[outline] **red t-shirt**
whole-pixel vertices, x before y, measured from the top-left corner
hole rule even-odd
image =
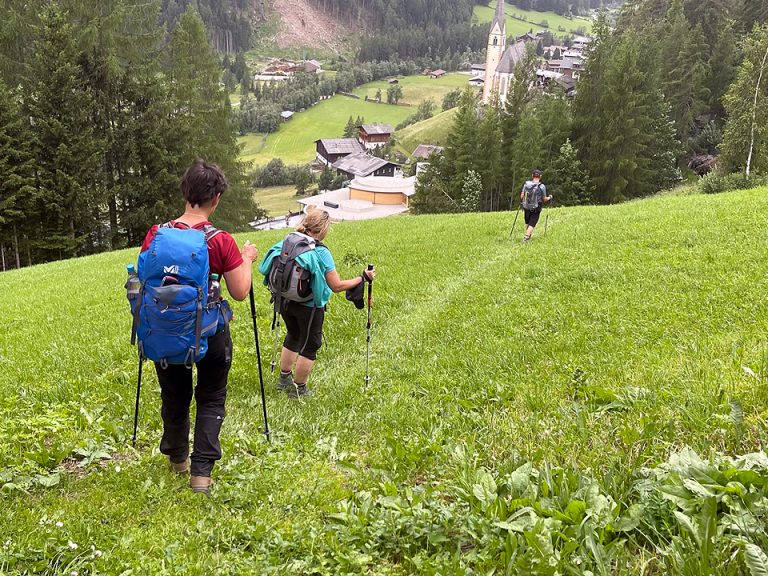
[[[225,231],[221,231],[208,242],[209,260],[210,272],[222,276],[238,267],[242,264],[243,260],[240,252],[233,237]],[[141,252],[145,251],[151,243],[158,229],[158,225],[153,225],[148,232],[142,245]],[[182,223],[176,223],[173,219],[169,222],[176,228],[184,229],[189,227]],[[191,227],[198,230],[211,223],[206,221]]]

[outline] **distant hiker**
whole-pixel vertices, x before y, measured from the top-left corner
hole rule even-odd
[[[235,300],[243,300],[248,296],[252,280],[252,266],[258,255],[256,248],[246,241],[240,250],[231,235],[212,226],[209,220],[228,187],[227,179],[219,167],[197,159],[186,171],[181,179],[180,190],[186,204],[184,213],[176,219],[160,226],[155,225],[149,231],[142,246],[139,261],[139,277],[142,277],[142,262],[146,268],[153,266],[163,254],[171,254],[186,242],[197,242],[207,249],[207,264],[203,281],[207,286],[193,289],[193,293],[199,294],[206,289],[205,307],[201,313],[199,301],[195,312],[195,302],[191,300],[191,323],[207,314],[209,305],[222,311],[218,318],[204,322],[212,334],[200,345],[200,328],[195,329],[193,354],[176,362],[166,359],[161,351],[147,356],[156,361],[158,354],[163,359],[154,363],[161,389],[163,432],[159,450],[168,457],[173,471],[182,474],[191,472],[190,485],[193,491],[208,493],[212,484],[211,473],[215,463],[221,456],[219,436],[224,417],[228,375],[232,361],[232,341],[228,324],[232,312],[220,297],[218,278],[223,276],[229,293]],[[178,265],[163,261],[160,273],[163,277],[159,287],[172,286],[185,289],[185,268],[193,269],[196,263],[204,262],[198,251],[185,253],[179,249]],[[188,462],[189,452],[190,408],[193,392],[196,400],[196,416],[191,466]],[[166,304],[163,318],[170,320],[169,316],[183,309],[179,303],[176,308]],[[193,390],[192,363],[197,365],[197,383]],[[167,330],[166,340],[173,340],[179,331]],[[157,332],[163,327],[159,323],[152,328]],[[150,312],[144,310],[141,318]]]
[[[521,194],[521,205],[524,211],[524,215],[526,227],[525,235],[523,241],[528,243],[540,218],[544,202],[548,202],[552,199],[551,195],[547,195],[545,185],[541,183],[542,172],[537,169],[532,172],[532,179],[526,182],[523,187]]]
[[[309,210],[294,232],[270,248],[259,267],[273,296],[275,308],[273,326],[278,312],[283,319],[287,330],[280,357],[280,374],[278,389],[287,392],[290,398],[307,397],[311,395],[307,382],[322,343],[322,331],[326,306],[332,293],[355,289],[375,276],[375,270],[365,271],[359,276],[348,280],[342,280],[337,272],[331,252],[322,242],[328,233],[331,222],[328,212],[316,208]]]

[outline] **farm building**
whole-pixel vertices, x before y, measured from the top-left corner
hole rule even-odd
[[[389,140],[393,132],[393,128],[388,124],[364,124],[358,127],[358,139],[363,146],[367,149],[371,149],[385,145]]]
[[[394,176],[397,165],[389,161],[362,152],[349,155],[333,163],[332,167],[343,177],[350,180],[356,177],[381,176],[388,177]]]
[[[316,60],[308,60],[304,62],[304,72],[318,74],[322,73],[322,67],[320,63]]]
[[[363,147],[355,138],[344,138],[340,139],[320,139],[315,141],[316,147],[316,159],[326,165],[330,165],[339,160],[350,155],[365,152]]]
[[[427,159],[433,154],[442,154],[445,149],[441,146],[431,145],[427,144],[420,144],[414,151],[411,156],[417,159]]]
[[[292,111],[285,111],[281,112],[281,117],[285,122],[294,116],[294,112]]]
[[[373,177],[360,177],[352,180],[348,187],[299,200],[304,210],[311,206],[318,207],[328,212],[333,221],[356,220],[365,220],[386,217],[401,214],[408,211],[411,197],[415,194],[415,177],[405,178]]]
[[[446,75],[447,73],[446,71],[441,69],[436,69],[438,70],[434,70],[430,73],[430,77],[434,79],[439,78],[440,78]]]

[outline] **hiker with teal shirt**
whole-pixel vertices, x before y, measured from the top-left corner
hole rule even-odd
[[[552,196],[547,194],[546,187],[541,181],[542,172],[537,169],[532,172],[532,179],[525,183],[521,192],[521,206],[524,212],[526,230],[523,242],[528,242],[531,238],[534,230],[539,220],[543,208],[543,204],[551,200]]]
[[[309,210],[294,232],[270,248],[258,269],[265,277],[264,285],[269,286],[275,300],[275,312],[281,315],[287,330],[280,357],[280,375],[278,389],[286,391],[289,397],[294,399],[310,396],[311,392],[307,387],[307,382],[322,343],[322,331],[326,306],[332,294],[357,288],[367,281],[372,281],[376,271],[371,270],[349,280],[341,280],[330,251],[322,242],[329,230],[331,222],[328,212],[316,208]],[[275,268],[280,262],[281,256],[288,261],[287,275],[302,270],[309,273],[309,287],[305,287],[303,299],[286,297],[281,298],[269,283]],[[300,244],[304,247],[296,250],[297,255],[288,259],[288,245],[294,247]]]

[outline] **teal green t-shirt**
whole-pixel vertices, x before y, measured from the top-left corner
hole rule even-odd
[[[296,260],[303,268],[310,271],[312,275],[311,283],[313,296],[313,300],[302,304],[309,307],[324,307],[330,299],[332,292],[325,278],[326,273],[335,269],[335,263],[331,254],[326,246],[319,246],[315,249],[299,255]],[[282,248],[282,241],[279,241],[268,250],[259,266],[259,272],[264,275],[264,284],[267,285],[267,278],[273,259],[279,256]]]

